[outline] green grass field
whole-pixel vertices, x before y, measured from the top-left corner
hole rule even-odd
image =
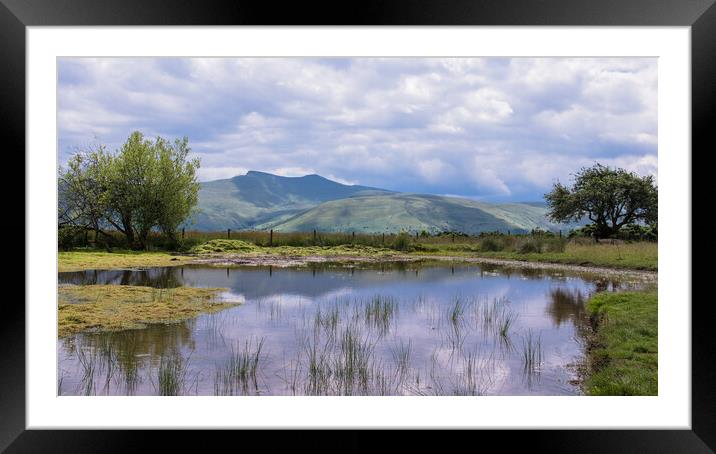
[[[590,299],[587,310],[598,320],[591,346],[587,354],[589,372],[584,384],[585,392],[590,395],[658,395],[658,339],[657,292],[652,290],[645,292],[599,293]]]

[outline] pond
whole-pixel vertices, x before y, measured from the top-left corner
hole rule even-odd
[[[58,395],[149,395],[166,394],[199,395],[580,395],[576,365],[582,359],[586,300],[594,291],[613,291],[623,285],[614,278],[547,270],[479,265],[429,266],[412,262],[361,267],[327,264],[301,268],[245,267],[222,268],[191,266],[130,270],[118,270],[59,273],[59,285],[116,284],[164,288],[180,286],[227,288],[223,297],[243,304],[175,324],[151,325],[147,328],[106,333],[86,333],[58,339]]]

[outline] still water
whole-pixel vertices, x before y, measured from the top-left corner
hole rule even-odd
[[[595,291],[614,291],[620,284],[610,278],[551,270],[513,269],[491,266],[428,266],[411,263],[360,268],[328,265],[304,268],[247,267],[225,268],[188,266],[142,270],[120,270],[59,273],[59,285],[115,284],[151,286],[159,288],[182,286],[227,288],[222,297],[243,303],[215,314],[205,314],[184,322],[113,333],[80,334],[58,340],[58,394],[67,395],[417,395],[580,395],[575,366],[582,358],[586,299]]]

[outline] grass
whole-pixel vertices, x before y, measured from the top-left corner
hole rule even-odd
[[[187,366],[186,362],[180,355],[175,353],[166,357],[162,357],[157,372],[158,394],[162,396],[178,396],[183,395],[186,386]]]
[[[260,247],[242,240],[220,239],[213,239],[194,247],[189,251],[196,254],[219,253],[233,253],[256,252],[260,250]]]
[[[251,389],[258,390],[258,380],[257,375],[261,358],[261,353],[264,342],[264,338],[260,338],[255,343],[251,340],[246,340],[242,348],[238,345],[231,347],[231,355],[228,361],[224,364],[216,369],[214,383],[214,391],[215,395],[225,395],[248,394]]]
[[[111,252],[91,250],[78,250],[68,252],[58,251],[58,272],[78,271],[90,269],[109,269],[166,266],[175,266],[184,264],[190,261],[191,257],[171,255],[169,252],[156,252],[121,250]]]
[[[534,373],[538,371],[543,360],[543,356],[541,342],[541,336],[539,335],[535,336],[531,329],[522,338],[523,345],[522,352],[522,358],[523,368],[526,373]]]
[[[85,286],[61,286],[58,290],[58,336],[63,337],[84,331],[115,331],[138,328],[154,323],[170,323],[192,318],[202,312],[215,312],[233,306],[233,302],[217,301],[217,294],[225,289],[180,287],[172,289],[156,289],[148,287],[108,285],[87,285]]]
[[[593,244],[567,243],[563,252],[530,252],[522,253],[514,250],[492,251],[482,251],[479,247],[468,244],[444,244],[425,246],[419,254],[425,254],[457,256],[466,256],[553,263],[646,270],[658,271],[658,243],[644,242],[633,243],[613,244],[605,243]]]
[[[258,246],[242,240],[214,239],[200,245],[196,246],[190,250],[191,253],[203,255],[214,254],[278,255],[285,256],[337,256],[341,255],[360,256],[377,256],[394,255],[398,253],[391,249],[364,245],[360,244],[346,244],[331,246],[289,246],[285,245],[272,247],[264,246]]]
[[[238,254],[248,256],[272,255],[301,257],[310,256],[336,257],[343,256],[380,258],[401,255],[433,255],[457,257],[476,257],[538,262],[658,271],[658,244],[651,242],[617,243],[594,243],[586,239],[546,238],[525,236],[459,237],[456,242],[440,237],[405,238],[410,244],[396,251],[395,244],[400,236],[390,237],[381,245],[382,237],[378,235],[361,235],[354,238],[344,234],[346,242],[342,244],[314,245],[310,243],[282,244],[272,246],[251,242],[249,236],[244,239],[210,239],[188,250],[192,255],[205,256],[228,254]],[[190,255],[172,255],[167,252],[149,252],[120,250],[113,252],[90,250],[78,250],[70,252],[59,252],[59,271],[184,265],[195,259]],[[368,244],[370,237],[376,237],[375,244]]]
[[[588,309],[596,323],[594,337],[588,350],[589,371],[583,385],[586,393],[592,395],[658,395],[658,340],[657,291],[651,290],[642,292],[600,293],[592,297],[588,304]]]

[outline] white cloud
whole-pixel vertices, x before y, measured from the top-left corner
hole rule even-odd
[[[639,173],[657,175],[657,66],[655,58],[365,58],[343,59],[260,58],[66,58],[59,61],[58,119],[61,163],[76,149],[97,140],[117,149],[133,129],[169,137],[188,136],[194,155],[202,158],[201,180],[225,178],[254,169],[294,176],[313,172],[342,181],[414,192],[445,193],[524,200],[539,199],[555,179],[567,180],[572,172],[595,161],[623,166]]]

